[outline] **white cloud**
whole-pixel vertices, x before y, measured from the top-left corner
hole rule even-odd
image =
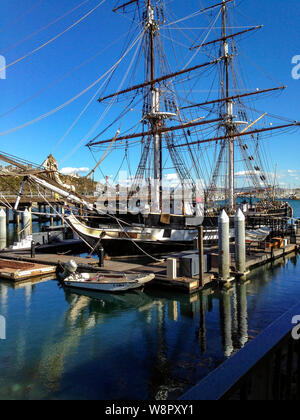
[[[251,170],[253,171],[242,171],[235,173],[235,176],[238,177],[248,177],[254,175],[259,176],[263,174],[263,173],[259,172],[261,171]],[[271,178],[274,178],[274,173],[264,173],[264,176],[265,175]]]
[[[176,182],[179,178],[177,174],[178,173],[169,173],[171,174],[166,174],[165,176],[166,180],[173,181],[171,180],[176,180]]]
[[[251,171],[241,171],[236,173],[235,176],[238,177],[247,177],[253,175],[258,175],[261,173],[258,171],[253,170]]]
[[[89,171],[89,168],[85,167],[77,168],[69,167],[65,167],[67,168],[62,168],[60,171],[61,174],[66,175],[72,175],[81,173],[85,173]]]

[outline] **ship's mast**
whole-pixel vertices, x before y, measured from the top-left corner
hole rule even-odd
[[[229,208],[230,212],[233,212],[235,207],[235,192],[234,194],[235,186],[235,155],[234,134],[233,111],[233,103],[231,99],[227,99],[225,103],[226,108],[224,122],[226,134],[229,137],[228,142],[228,160],[229,164],[228,169],[228,194]],[[230,88],[229,73],[230,61],[232,60],[232,56],[229,53],[229,45],[227,35],[227,5],[226,0],[223,0],[222,13],[222,26],[223,48],[223,58],[225,65],[225,73],[224,88],[225,98],[230,98]]]
[[[112,98],[116,98],[129,93],[142,91],[144,96],[144,108],[142,122],[148,124],[148,129],[134,134],[118,135],[114,138],[99,140],[102,133],[98,135],[88,143],[88,147],[100,147],[107,143],[116,143],[133,140],[139,138],[147,138],[135,179],[129,195],[134,194],[145,174],[151,147],[153,147],[153,157],[150,165],[155,183],[154,190],[152,187],[152,211],[159,214],[162,209],[162,142],[165,136],[166,145],[170,152],[168,141],[168,136],[172,136],[173,132],[214,124],[216,129],[222,128],[223,132],[220,136],[192,141],[188,139],[181,144],[171,144],[172,151],[171,156],[181,180],[182,176],[181,170],[177,170],[180,164],[177,158],[172,155],[177,148],[198,145],[210,142],[221,143],[221,149],[213,176],[210,192],[214,193],[224,157],[226,153],[226,198],[231,212],[235,211],[235,152],[240,149],[246,163],[248,171],[257,186],[266,181],[266,177],[260,176],[261,170],[258,166],[253,166],[254,156],[248,156],[246,151],[247,145],[243,146],[242,139],[256,134],[267,133],[297,126],[299,122],[292,122],[288,124],[250,130],[265,114],[250,124],[246,120],[246,114],[239,122],[234,114],[234,105],[237,101],[240,108],[240,99],[256,96],[285,89],[283,86],[235,95],[231,92],[231,84],[235,83],[235,76],[230,74],[233,70],[233,55],[229,40],[260,28],[263,26],[254,26],[232,34],[228,29],[228,5],[234,0],[224,0],[201,11],[205,11],[220,8],[222,29],[221,38],[209,41],[200,45],[193,45],[191,49],[200,49],[207,45],[220,44],[220,53],[219,57],[209,62],[195,65],[169,74],[159,74],[160,71],[157,60],[161,60],[162,53],[158,55],[156,49],[159,48],[160,13],[154,4],[154,0],[145,0],[143,21],[146,45],[145,51],[146,67],[147,74],[144,82],[110,94],[98,99],[100,103]],[[221,66],[221,85],[222,91],[219,98],[201,103],[178,108],[176,114],[170,113],[162,86],[167,82],[180,76],[190,74],[201,69],[209,68],[211,66]],[[209,120],[200,118],[184,123],[180,120],[181,124],[168,127],[164,121],[177,118],[180,110],[203,107],[220,103],[220,114],[217,118]],[[131,0],[118,8],[126,7],[138,0]],[[237,128],[242,125],[246,127],[241,131]]]
[[[160,91],[156,87],[155,82],[151,86],[150,94],[151,96],[150,100],[151,108],[150,115],[147,116],[152,129],[153,134],[154,154],[154,186],[153,209],[154,212],[160,212],[161,206],[161,194],[162,172],[162,135],[158,132],[160,120],[159,116],[160,108]],[[158,29],[158,25],[155,20],[154,11],[151,0],[147,0],[147,8],[146,27],[145,29],[148,35],[150,46],[150,58],[149,62],[150,70],[150,82],[154,82],[155,78],[155,40],[156,32]]]

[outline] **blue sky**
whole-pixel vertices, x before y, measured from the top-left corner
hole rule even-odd
[[[7,69],[6,80],[0,80],[1,95],[0,110],[0,134],[34,119],[59,106],[83,90],[109,69],[121,55],[122,40],[117,41],[131,28],[128,18],[110,12],[117,2],[112,0],[107,1],[86,19],[52,43]],[[300,8],[298,0],[250,0],[236,0],[235,19],[243,25],[264,25],[263,29],[242,40],[241,45],[248,59],[240,57],[248,75],[249,89],[266,88],[286,84],[289,88],[281,95],[260,100],[258,109],[300,121],[300,81],[292,78],[292,57],[300,55],[299,34]],[[2,1],[2,8],[0,16],[0,52],[5,58],[7,64],[14,62],[65,30],[98,4],[101,0],[90,0],[58,22],[21,43],[27,37],[82,3],[84,0],[11,0],[7,2]],[[44,120],[12,133],[0,137],[1,150],[41,164],[64,135],[81,111],[96,93],[98,85],[62,110]],[[98,119],[105,108],[94,100],[79,122],[55,151],[55,156],[60,163],[60,167],[91,168],[94,162],[89,151],[81,146],[72,156],[67,157],[77,144],[82,141]],[[287,134],[269,139],[267,149],[272,155],[272,168],[278,162],[280,183],[300,187],[299,142],[300,132],[293,134]],[[205,6],[213,4],[211,0],[175,0],[167,2],[174,16],[181,18]],[[102,169],[108,176],[118,169],[123,151],[116,158],[103,162]],[[183,22],[184,27],[200,27],[206,25],[205,15]],[[9,113],[11,109],[42,90],[41,94]],[[58,79],[87,61],[87,63],[58,83]],[[132,58],[128,56],[120,70],[123,75]],[[196,40],[201,34],[194,30],[189,32],[189,37]],[[137,121],[142,117],[133,110],[130,121]],[[112,109],[100,127],[115,115]],[[193,63],[203,62],[206,58],[199,56]],[[108,45],[114,42],[113,46],[98,55]],[[118,87],[116,78],[112,87]],[[166,41],[166,53],[169,47]]]

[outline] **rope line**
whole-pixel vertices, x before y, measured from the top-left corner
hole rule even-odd
[[[46,46],[52,43],[66,33],[72,29],[84,20],[101,6],[106,0],[102,0],[98,5],[91,10],[81,18],[74,23],[65,30],[59,34],[49,40],[40,46],[33,50],[28,53],[22,57],[21,57],[13,62],[8,64],[2,68],[0,70],[1,73],[3,71],[22,61],[36,52],[40,50]]]
[[[126,36],[128,35],[128,31],[126,34],[124,34],[101,50],[74,68],[49,84],[44,88],[40,90],[30,97],[21,102],[17,105],[2,114],[0,114],[0,118],[2,118],[6,116],[19,108],[33,99],[39,96],[43,93],[45,92],[52,87],[57,85],[58,84],[63,80],[96,58],[104,53],[104,52],[117,43]]]
[[[87,141],[90,136],[97,128],[105,116],[109,111],[115,102],[117,98],[116,99],[116,95],[111,102],[102,114],[101,116],[90,131],[86,135],[68,155],[60,161],[60,163],[64,162],[68,159]],[[142,32],[135,41],[133,45],[136,45],[137,41],[139,43],[129,66],[122,80],[118,89],[118,93],[120,91],[129,73],[134,61],[138,51],[144,35],[144,32]],[[67,133],[63,138],[64,139],[81,117],[86,110],[94,100],[106,82],[105,80],[95,94],[91,99],[87,105],[77,118],[70,128]],[[116,69],[112,68],[110,73]],[[132,46],[130,50],[134,47]],[[128,51],[127,49],[126,56]],[[110,77],[110,74],[107,76]],[[117,67],[117,65],[114,66]]]
[[[72,103],[90,90],[96,85],[105,77],[116,67],[118,66],[123,59],[127,56],[130,51],[138,41],[140,37],[138,37],[134,44],[131,45],[131,46],[121,58],[107,71],[100,77],[85,89],[75,96],[61,105],[45,114],[34,119],[26,123],[8,130],[0,133],[0,137],[14,132],[24,128],[42,120],[54,114],[67,106]]]
[[[24,17],[27,15],[33,10],[39,6],[44,0],[40,0],[40,1],[30,8],[26,10],[23,14],[18,17],[11,23],[5,26],[0,32],[1,33],[5,32],[6,30],[14,25],[18,22]]]
[[[82,6],[90,0],[84,0],[84,1],[61,16],[57,18],[53,21],[38,30],[20,41],[17,42],[1,52],[1,54],[4,54],[19,45],[30,39],[39,33],[50,27],[64,18]]]

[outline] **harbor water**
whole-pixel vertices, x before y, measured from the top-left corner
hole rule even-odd
[[[105,400],[134,399],[173,399],[179,396],[254,338],[300,299],[300,257],[293,256],[252,271],[246,283],[234,283],[231,290],[211,289],[191,296],[153,289],[118,295],[100,294],[87,296],[63,290],[52,278],[14,285],[0,280],[0,315],[6,318],[6,340],[0,340],[0,399],[101,399]],[[299,202],[295,202],[295,213],[300,210]]]
[[[274,265],[261,268],[252,273],[249,284],[236,284],[231,291],[211,291],[190,296],[152,290],[121,295],[102,295],[88,297],[64,291],[55,281],[28,282],[14,287],[2,281],[0,285],[0,312],[7,320],[7,339],[0,342],[0,399],[7,399],[172,399],[180,395],[242,347],[299,300],[300,294],[300,257],[294,257]]]
[[[294,201],[289,201],[289,202],[292,206],[294,210],[294,217],[296,218],[300,218],[300,200],[296,200]]]

